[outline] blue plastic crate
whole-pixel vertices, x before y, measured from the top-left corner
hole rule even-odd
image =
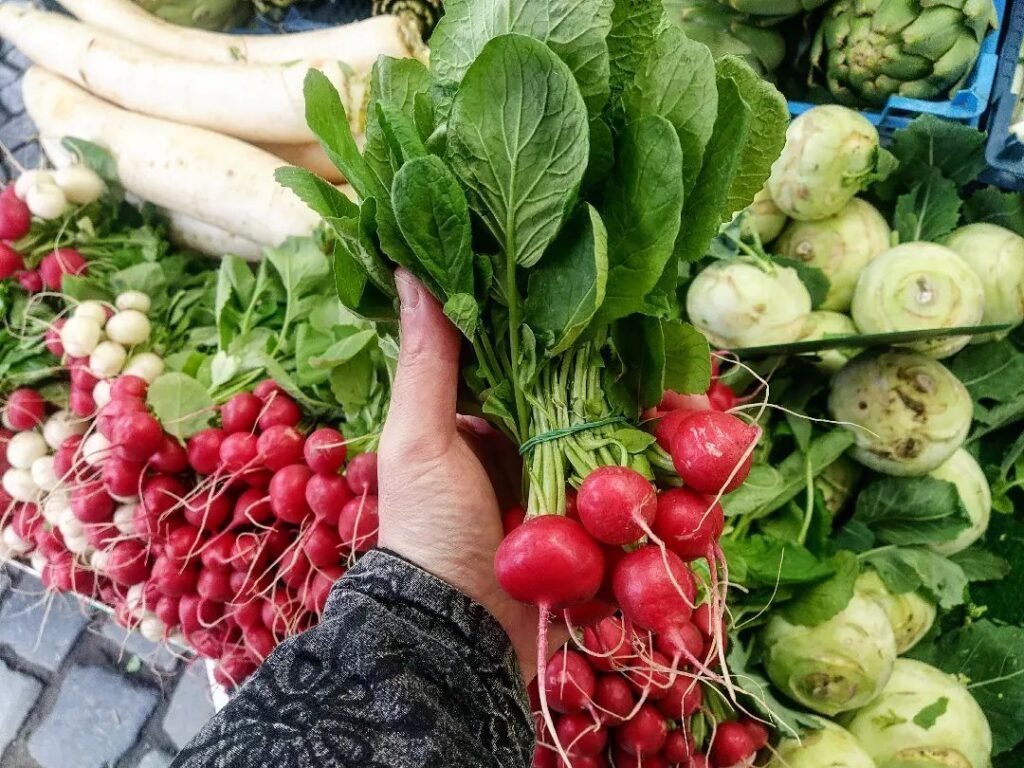
[[[1007,189],[1024,191],[1024,143],[1010,132],[1014,112],[1021,95],[1014,88],[1019,57],[1024,36],[1024,2],[1016,2],[1011,12],[1001,53],[999,57],[987,127],[989,134],[986,147],[986,157],[989,167],[983,177],[985,181]]]
[[[988,106],[997,70],[999,41],[1008,0],[995,0],[998,21],[997,28],[989,32],[982,42],[977,63],[963,87],[947,101],[937,101],[891,96],[881,111],[859,110],[862,114],[885,134],[906,126],[915,118],[923,114],[929,114],[974,126],[978,126]],[[789,101],[790,114],[796,116],[812,108],[816,104],[800,101]]]

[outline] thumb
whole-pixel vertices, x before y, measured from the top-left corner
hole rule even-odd
[[[400,319],[400,351],[386,426],[404,439],[415,442],[454,435],[456,427],[456,407],[459,370],[460,337],[457,330],[445,316],[439,303],[422,284],[403,268],[396,271],[396,284],[401,304]]]

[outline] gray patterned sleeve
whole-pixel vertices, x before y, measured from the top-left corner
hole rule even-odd
[[[460,767],[527,768],[531,764],[534,735],[524,683],[506,633],[486,609],[439,579],[385,550],[373,550],[362,558],[334,587],[320,625],[281,644],[232,699],[176,758],[171,768],[339,767],[364,768]]]

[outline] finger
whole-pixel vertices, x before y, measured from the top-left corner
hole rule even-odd
[[[400,350],[387,423],[387,427],[406,440],[417,441],[454,436],[459,365],[460,338],[457,330],[444,315],[439,303],[409,272],[399,269],[396,274],[396,283],[401,303],[400,322]]]

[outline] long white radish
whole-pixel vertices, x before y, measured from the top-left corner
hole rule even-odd
[[[61,15],[6,3],[0,4],[0,34],[35,63],[74,82],[98,96],[130,110],[182,123],[204,127],[255,142],[305,143],[317,140],[304,120],[303,80],[311,65],[303,60],[290,64],[216,64],[186,61],[150,49]],[[338,62],[328,62],[319,67],[340,92],[356,133],[361,132],[362,108],[369,74],[354,72]]]
[[[310,170],[330,182],[337,183],[344,181],[344,177],[331,161],[319,143],[293,144],[268,144],[258,145],[263,149],[280,158],[289,164]]]
[[[23,82],[24,102],[41,135],[44,148],[58,166],[67,161],[67,154],[61,150],[59,140],[68,135],[91,141],[108,149],[116,161],[119,178],[125,189],[143,199],[258,243],[276,246],[288,236],[309,234],[316,226],[319,218],[293,194],[275,182],[273,175],[281,160],[247,143],[200,128],[186,126],[130,112],[108,104],[66,80],[34,66],[26,72]]]
[[[130,0],[59,0],[62,6],[82,21],[152,49],[189,60],[219,63],[253,62],[258,63],[287,63],[302,59],[314,62],[340,59],[355,70],[368,69],[379,55],[386,55],[398,58],[425,54],[425,46],[419,41],[416,26],[395,16],[380,16],[322,30],[279,35],[232,35],[182,27],[163,20],[147,12]]]
[[[220,228],[173,210],[166,210],[170,237],[173,243],[213,256],[218,257],[231,254],[250,261],[259,261],[262,255],[263,246],[244,237],[230,233]]]

